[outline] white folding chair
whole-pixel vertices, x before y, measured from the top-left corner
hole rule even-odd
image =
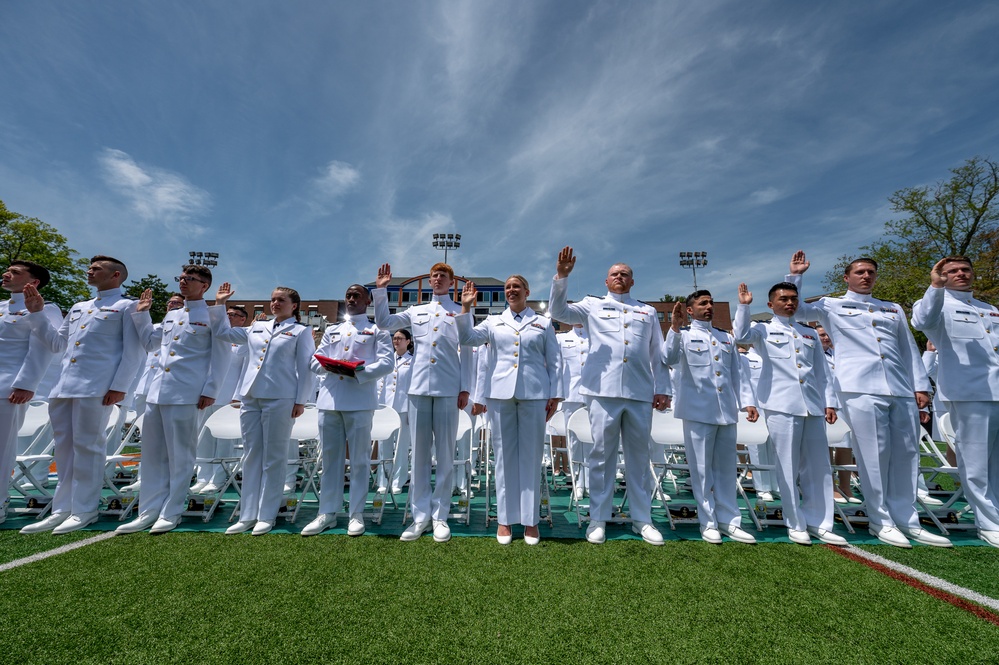
[[[546,424],[545,434],[546,438],[546,445],[554,468],[554,461],[558,456],[563,455],[569,460],[569,471],[562,479],[557,478],[553,472],[551,478],[551,489],[555,491],[568,487],[570,490],[574,490],[574,473],[575,469],[568,444],[566,422],[564,411],[558,410]],[[561,439],[561,445],[556,445],[556,439]]]
[[[574,434],[582,444],[592,446],[594,442],[588,416],[588,410],[584,407],[575,410],[566,423],[566,432]],[[587,522],[589,518],[589,504],[584,505],[581,501],[576,499],[575,491],[573,497],[570,501],[570,508],[574,508],[576,513],[578,527],[583,526],[584,511]],[[577,471],[582,472],[581,461],[578,469],[571,461],[574,478],[577,474]]]
[[[386,479],[391,477],[393,462],[391,458],[383,458],[380,454],[377,459],[371,454],[375,449],[376,442],[380,446],[386,441],[397,435],[401,426],[401,420],[399,415],[391,406],[381,405],[373,414],[371,434],[371,445],[369,449],[368,461],[372,479],[377,482],[376,475],[379,468]],[[381,524],[384,511],[386,494],[376,493],[371,503],[371,510],[365,512],[365,516],[370,518],[376,524]],[[394,495],[386,493],[393,504],[394,509],[398,508]]]
[[[10,480],[10,489],[21,495],[26,500],[26,508],[18,510],[19,514],[44,515],[51,507],[52,493],[47,487],[50,466],[54,460],[53,450],[54,441],[47,402],[40,400],[32,400],[28,405],[23,423],[18,432],[18,440],[27,442],[21,454],[16,455],[14,472]]]
[[[755,504],[750,502],[743,486],[743,482],[750,472],[773,470],[776,465],[752,464],[747,453],[738,455],[737,464],[738,475],[737,490],[747,507],[747,511],[757,530],[760,531],[768,525],[784,525],[782,513],[780,509],[773,511],[772,516],[758,500]],[[765,445],[769,438],[769,432],[762,416],[755,422],[749,422],[741,413],[737,425],[737,444],[747,447]]]
[[[850,448],[850,429],[844,418],[839,417],[834,424],[825,426],[827,442],[830,449]],[[843,505],[834,502],[834,510],[841,520],[849,533],[855,533],[850,518],[866,518],[863,504],[854,504],[845,509]],[[836,474],[841,471],[847,471],[853,474],[857,472],[857,464],[841,465],[832,464],[831,468],[834,478],[834,487]]]
[[[961,483],[959,468],[948,461],[944,452],[926,431],[920,427],[920,439],[919,443],[921,456],[919,472],[928,474],[927,484],[934,483],[936,489],[941,487],[935,477],[941,474],[948,476],[955,489],[949,493],[942,505],[930,505],[917,496],[917,502],[934,524],[946,535],[952,529],[978,529],[974,522],[961,522],[961,517],[969,513],[972,508],[967,504],[960,508],[955,504],[964,497],[964,489]],[[948,446],[953,446],[956,439],[949,413],[944,413],[939,420],[940,432]],[[922,458],[928,458],[931,464],[922,464]]]
[[[456,438],[456,456],[453,462],[455,472],[464,474],[464,486],[469,490],[459,496],[457,502],[457,511],[452,507],[452,515],[462,520],[467,526],[470,522],[471,512],[471,500],[473,473],[474,452],[471,445],[472,427],[472,419],[465,410],[459,410]],[[467,457],[461,454],[461,451],[468,451]]]
[[[222,498],[229,487],[233,487],[237,494],[237,500],[229,518],[230,522],[234,521],[239,509],[240,484],[236,480],[241,458],[233,456],[229,457],[197,458],[196,464],[218,464],[222,467],[225,479],[218,492],[210,496],[189,495],[187,510],[183,516],[201,517],[205,523],[211,520],[216,510],[222,503]],[[242,436],[239,417],[240,410],[227,405],[217,410],[209,416],[204,425],[211,435],[218,439],[235,441],[234,450],[242,450]]]
[[[289,465],[298,465],[302,473],[302,480],[299,492],[296,497],[286,499],[285,510],[285,517],[293,524],[310,490],[318,504],[318,491],[316,483],[320,457],[319,432],[319,412],[314,404],[306,404],[303,414],[294,420],[290,440],[298,443],[298,458],[288,460]]]
[[[119,439],[114,447],[106,457],[103,489],[110,490],[111,494],[102,498],[100,511],[102,515],[115,515],[123,522],[137,506],[137,494],[123,491],[118,485],[130,482],[133,478],[132,471],[138,462],[139,456],[134,453],[125,453],[126,448],[135,446],[144,419],[142,415],[135,417],[118,437],[109,432],[108,443],[109,449],[115,438]],[[118,421],[112,419],[110,429],[120,432],[122,428],[121,422],[127,418],[127,412],[122,411]]]
[[[674,494],[680,491],[676,478],[676,471],[689,475],[689,466],[686,462],[685,439],[683,429],[683,421],[675,417],[673,411],[669,409],[663,412],[653,410],[650,444],[653,450],[652,461],[652,470],[655,483],[654,500],[658,499],[663,510],[670,523],[671,528],[675,528],[676,523],[694,523],[698,521],[696,507],[692,504],[680,505],[673,502],[662,487],[665,480],[672,481]],[[672,502],[669,507],[666,502]]]

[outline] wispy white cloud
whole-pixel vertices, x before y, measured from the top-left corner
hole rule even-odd
[[[106,148],[99,153],[98,158],[105,183],[129,200],[131,209],[145,221],[162,223],[170,229],[198,235],[202,232],[197,225],[186,223],[193,218],[202,216],[211,209],[212,199],[208,192],[194,185],[181,175],[164,169],[139,165],[127,152],[111,148]]]
[[[766,205],[775,202],[783,197],[782,191],[774,187],[768,187],[763,189],[758,190],[751,193],[749,198],[752,203],[758,205]]]
[[[311,181],[311,188],[315,199],[328,201],[337,199],[360,183],[361,176],[360,172],[348,163],[334,160],[323,167],[320,174]]]

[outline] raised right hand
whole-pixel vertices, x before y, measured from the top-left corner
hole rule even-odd
[[[753,301],[752,294],[745,283],[740,283],[738,289],[738,295],[739,303],[745,305],[750,305]]]
[[[390,264],[386,263],[379,267],[375,284],[377,288],[385,288],[390,284],[392,277],[391,267]]]
[[[28,311],[32,313],[43,311],[44,304],[44,300],[35,286],[29,284],[24,287],[23,292],[25,306]]]
[[[136,307],[136,311],[141,312],[149,311],[152,305],[153,298],[151,289],[145,289],[139,299]]]
[[[569,276],[573,269],[576,260],[574,256],[572,247],[566,245],[559,253],[557,263],[557,274],[560,279],[563,279]]]
[[[461,296],[462,312],[467,314],[475,304],[478,291],[477,290],[473,282],[467,281],[463,288]]]
[[[789,273],[792,275],[800,275],[806,272],[810,266],[810,262],[806,259],[804,251],[799,250],[794,253],[791,259],[789,266]]]
[[[216,305],[225,305],[235,292],[232,288],[229,282],[223,282],[216,293]]]
[[[945,257],[936,263],[931,270],[931,285],[936,288],[943,288],[947,282],[946,277],[943,272],[943,267],[947,260]],[[25,294],[27,294],[27,285],[25,288]]]
[[[687,323],[687,316],[685,303],[680,302],[676,302],[673,307],[671,319],[671,329],[675,332],[679,332],[681,327]]]

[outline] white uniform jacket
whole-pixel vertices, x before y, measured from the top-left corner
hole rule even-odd
[[[931,392],[931,387],[903,310],[900,305],[849,291],[844,297],[824,297],[813,303],[801,302],[795,317],[797,321],[807,322],[818,320],[830,336],[836,348],[837,367],[834,377],[836,391],[842,392],[901,397],[912,396],[914,392]],[[801,275],[787,275],[786,280],[801,288]]]
[[[213,327],[218,325],[204,300],[185,301],[185,307],[168,312],[159,328],[153,326],[148,312],[134,312],[132,318],[141,343],[147,351],[159,350],[159,366],[152,374],[147,396],[147,403],[162,405],[196,404],[202,396],[216,400],[232,357],[231,344],[215,335]],[[221,316],[226,318],[223,310]]]
[[[661,356],[662,332],[656,311],[651,307],[624,295],[609,293],[603,298],[588,296],[578,303],[568,304],[566,295],[568,279],[560,279],[556,275],[551,285],[550,312],[553,319],[570,324],[582,324],[587,330],[590,340],[586,363],[581,372],[580,395],[633,399],[651,403],[656,394],[673,395],[669,375]]]
[[[244,344],[231,344],[232,358],[219,392],[217,403],[228,403],[234,401],[241,401],[240,387],[248,364],[248,347]],[[307,372],[310,385],[310,398],[315,393],[311,389],[315,377],[311,372]]]
[[[391,334],[376,326],[365,316],[350,317],[343,322],[327,327],[316,353],[336,360],[353,361],[364,361],[364,367],[356,373],[356,377],[348,377],[326,371],[315,358],[311,362],[311,370],[322,377],[316,406],[321,410],[357,411],[378,409],[378,379],[386,376],[393,371],[395,353],[391,346]]]
[[[311,328],[290,318],[278,323],[273,319],[264,321],[255,321],[247,328],[230,326],[223,305],[212,306],[212,320],[219,323],[215,335],[225,342],[245,345],[247,362],[236,393],[243,397],[258,399],[294,399],[296,404],[306,404],[312,396],[313,373],[310,368],[316,350]],[[235,369],[239,372],[239,362],[235,361]]]
[[[480,398],[491,399],[544,400],[563,397],[561,378],[561,358],[551,319],[539,316],[530,308],[524,308],[521,322],[516,321],[511,310],[507,308],[502,314],[488,316],[484,321],[473,328],[473,317],[471,313],[458,315],[457,319],[459,339],[462,345],[477,346],[489,343],[479,354],[485,353],[487,373]]]
[[[394,353],[392,355],[394,369],[379,381],[379,402],[392,407],[398,414],[408,413],[408,396],[413,356],[408,351],[401,356]]]
[[[731,334],[712,327],[709,322],[693,321],[691,326],[683,328],[677,334],[670,328],[663,348],[664,361],[674,368],[677,383],[674,416],[681,419],[716,425],[737,424],[739,411],[756,404],[750,378],[741,368],[741,359]]]
[[[375,288],[373,292],[376,325],[383,330],[394,331],[403,328],[410,328],[413,338],[415,355],[411,373],[410,394],[430,396],[458,396],[460,392],[471,392],[473,384],[473,361],[470,349],[459,347],[455,318],[462,309],[448,296],[433,295],[429,303],[413,306],[398,314],[389,314],[386,289]]]
[[[568,333],[557,335],[562,359],[562,384],[565,401],[572,403],[583,403],[583,399],[580,393],[582,368],[584,367],[589,348],[589,340],[584,329],[572,329]]]
[[[122,296],[119,287],[99,292],[97,298],[75,304],[57,330],[52,326],[48,317],[42,312],[28,316],[33,331],[54,353],[63,353],[61,376],[49,395],[53,398],[69,398],[102,397],[109,391],[127,393],[131,387],[145,354],[130,320],[137,302]]]
[[[54,355],[53,351],[36,336],[32,336],[28,312],[25,308],[23,294],[13,292],[10,299],[0,303],[0,349],[0,399],[7,397],[13,388],[35,392],[49,367]],[[52,329],[58,329],[62,321],[62,316],[57,306],[47,303],[39,315],[47,319]]]
[[[759,405],[764,410],[798,416],[824,416],[824,408],[838,408],[839,404],[835,394],[822,346],[814,330],[786,318],[777,316],[767,323],[750,323],[750,306],[739,304],[734,324],[734,336],[737,342],[753,344],[761,359],[761,371],[755,389]]]
[[[937,389],[943,401],[999,401],[999,309],[974,298],[972,293],[931,287],[922,298],[913,305],[912,323],[915,328],[924,332],[937,348]]]

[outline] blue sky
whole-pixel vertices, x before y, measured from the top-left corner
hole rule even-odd
[[[264,298],[277,283],[295,287],[307,298],[341,297],[349,283],[373,281],[379,263],[389,261],[398,276],[423,272],[443,254],[430,246],[433,232],[461,232],[462,248],[449,257],[458,274],[498,277],[521,272],[532,281],[535,296],[546,295],[558,248],[571,243],[579,256],[569,297],[603,292],[607,266],[621,260],[635,269],[634,295],[647,300],[692,290],[691,272],[678,266],[678,250],[708,250],[709,267],[698,272],[698,284],[731,301],[744,278],[758,294],[782,277],[791,252],[801,247],[811,255],[811,293],[837,258],[876,238],[891,214],[885,198],[898,188],[934,182],[974,154],[999,157],[999,4],[992,2],[444,2],[63,2],[13,0],[0,6],[0,196],[11,209],[50,222],[83,255],[109,253],[124,259],[135,277],[153,273],[169,280],[192,249],[221,253],[215,280],[231,280],[242,298]]]

